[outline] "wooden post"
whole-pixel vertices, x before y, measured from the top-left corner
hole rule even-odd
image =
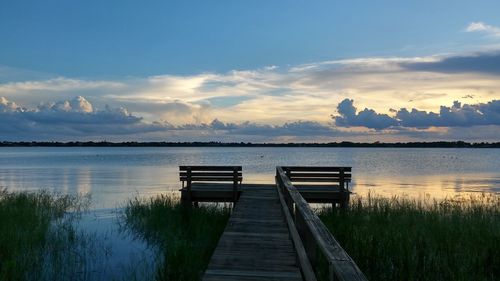
[[[187,204],[190,208],[192,204],[192,182],[191,167],[188,167],[186,172],[187,176],[187,181],[186,185],[187,193],[187,197],[186,206]]]
[[[341,167],[339,170],[339,183],[340,191],[343,192],[345,191],[345,178],[344,169]]]
[[[238,171],[237,167],[234,167],[233,170],[233,204],[236,204],[236,202],[238,198]]]
[[[347,208],[349,205],[350,197],[350,193],[348,192],[347,191],[344,195],[343,205],[344,204],[342,207],[343,209],[347,209]]]
[[[348,205],[349,195],[345,188],[345,178],[344,169],[342,166],[339,171],[339,185],[341,198],[340,205],[341,209],[346,209]]]

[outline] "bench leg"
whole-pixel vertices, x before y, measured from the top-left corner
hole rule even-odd
[[[340,208],[344,210],[348,208],[349,205],[350,195],[349,193],[344,193],[346,194],[343,194],[340,204]]]
[[[182,190],[181,193],[181,204],[185,207],[191,207],[192,205],[192,201],[191,203],[190,197],[187,190]]]

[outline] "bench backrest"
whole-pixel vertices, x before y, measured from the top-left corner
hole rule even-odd
[[[242,166],[179,166],[180,176],[180,180],[183,182],[203,182],[207,181],[220,182],[232,182],[236,181],[241,183],[242,179]]]
[[[283,166],[282,169],[285,173],[291,182],[316,183],[336,183],[343,189],[345,183],[351,182],[351,167],[331,167],[323,166],[325,167],[317,166]]]

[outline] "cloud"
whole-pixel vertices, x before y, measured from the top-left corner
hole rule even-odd
[[[54,111],[75,112],[79,112],[90,113],[94,112],[93,105],[83,97],[79,96],[69,101],[59,101],[59,102],[46,105],[41,105],[38,107],[39,111]]]
[[[118,89],[123,88],[124,84],[114,81],[90,81],[77,79],[73,79],[62,77],[56,77],[51,79],[30,81],[10,82],[0,84],[0,94],[5,94],[15,92],[45,91],[57,92],[66,91],[74,89],[84,90],[101,89],[103,88],[108,89]]]
[[[3,113],[7,112],[11,112],[22,111],[23,109],[21,108],[15,103],[8,100],[4,97],[0,97],[0,112],[4,112]]]
[[[469,24],[465,30],[467,32],[479,32],[487,34],[496,37],[500,37],[500,28],[495,26],[489,25],[483,22],[473,22]]]
[[[225,123],[215,118],[212,122],[204,127],[219,131],[224,131],[230,134],[237,135],[248,135],[279,136],[331,136],[341,134],[341,133],[331,126],[322,124],[318,122],[308,121],[287,122],[282,125],[270,125],[254,123],[249,121],[241,123]]]
[[[405,62],[400,64],[408,70],[415,71],[427,71],[447,73],[461,73],[472,72],[499,75],[500,73],[500,52],[488,52],[486,53],[478,53],[474,54],[444,57],[435,61],[421,62]]]
[[[333,116],[336,125],[342,127],[351,127],[360,126],[379,130],[384,129],[401,127],[408,128],[450,127],[461,127],[484,126],[493,125],[500,126],[500,100],[495,100],[485,103],[463,105],[456,100],[451,107],[441,106],[439,113],[422,111],[414,108],[410,111],[405,108],[395,111],[395,116],[392,117],[386,114],[380,114],[371,109],[366,108],[358,113],[353,104],[353,100],[346,99],[337,106],[339,116]]]
[[[51,119],[54,124],[60,124],[60,137],[68,127],[70,136],[84,136],[83,130],[94,131],[88,135],[99,136],[99,132],[106,134],[105,129],[79,127],[78,122],[96,123],[100,120],[91,119],[108,112],[121,107],[131,116],[127,119],[121,114],[112,115],[122,122],[129,120],[134,125],[122,125],[111,128],[123,137],[147,139],[153,134],[160,139],[174,136],[180,139],[189,133],[190,137],[228,137],[238,135],[248,139],[259,134],[264,138],[278,138],[285,135],[304,139],[309,132],[310,138],[359,137],[378,138],[410,136],[408,131],[403,132],[402,128],[433,128],[435,124],[442,132],[448,129],[441,114],[441,105],[450,105],[455,101],[461,102],[461,113],[467,105],[487,104],[498,99],[500,88],[500,51],[439,55],[420,57],[372,57],[327,61],[284,67],[268,67],[246,70],[237,70],[220,73],[207,72],[189,75],[160,75],[148,77],[125,77],[107,80],[80,79],[56,76],[28,75],[28,80],[22,80],[18,71],[11,75],[12,70],[8,68],[0,69],[7,81],[0,80],[0,96],[4,96],[7,101],[0,101],[0,112],[16,110],[31,112],[17,115],[23,116],[25,121],[31,113],[32,119],[24,123],[10,124],[10,128],[27,126],[26,132],[45,126],[46,130],[39,133],[45,136],[50,136],[51,125],[35,118]],[[351,101],[340,105],[336,128],[330,125],[332,109],[338,107],[346,98]],[[209,126],[214,119],[224,120],[224,130]],[[421,137],[427,132],[429,136],[436,136],[427,129],[423,129]],[[75,95],[85,97],[85,101],[74,100]],[[61,102],[39,104],[42,101],[57,101]],[[63,125],[65,120],[75,123]],[[387,130],[398,130],[393,133]]]
[[[471,104],[462,104],[457,102],[451,107],[442,106],[439,113],[430,112],[414,109],[409,111],[404,108],[392,111],[393,117],[367,108],[357,112],[353,99],[346,99],[338,104],[338,116],[334,117],[335,124],[308,120],[290,121],[279,124],[268,124],[251,121],[235,122],[225,122],[216,118],[209,122],[174,125],[165,120],[149,121],[129,112],[126,108],[106,106],[101,110],[84,97],[79,96],[75,98],[51,103],[43,103],[34,108],[27,108],[0,96],[0,124],[1,140],[100,140],[104,139],[117,141],[130,140],[185,141],[278,141],[282,142],[299,141],[364,141],[368,138],[385,141],[399,141],[445,139],[458,139],[461,132],[453,128],[468,127],[463,135],[469,139],[479,138],[498,139],[498,127],[500,123],[500,101],[494,100],[487,103]],[[480,131],[482,135],[475,134]]]
[[[57,77],[41,80],[0,83],[0,95],[24,105],[34,107],[42,100],[70,100],[75,96],[85,96],[97,107],[106,105],[123,106],[150,122],[164,119],[177,126],[187,123],[207,123],[216,118],[238,123],[248,121],[269,124],[281,124],[292,121],[307,120],[323,123],[327,121],[333,107],[346,98],[354,99],[358,107],[368,107],[382,114],[388,108],[414,107],[428,111],[439,111],[439,104],[449,104],[455,100],[464,101],[463,96],[474,95],[474,102],[486,102],[498,96],[500,81],[497,77],[499,52],[489,53],[418,57],[372,57],[320,62],[279,68],[269,67],[250,70],[236,70],[223,73],[202,73],[190,75],[160,75],[148,77],[125,77],[115,80],[91,80]]]
[[[36,109],[31,109],[23,108],[3,97],[0,98],[0,130],[4,139],[24,139],[28,138],[37,139],[58,139],[62,137],[84,137],[118,135],[136,134],[162,130],[170,128],[169,124],[153,123],[149,124],[142,121],[142,118],[132,115],[124,108],[113,108],[106,106],[104,110],[97,110],[83,97],[79,96],[71,100],[39,105]]]
[[[340,116],[335,116],[334,119],[337,126],[345,127],[358,126],[375,129],[383,129],[394,126],[398,125],[398,121],[391,117],[386,114],[377,114],[374,110],[366,108],[360,112],[356,113],[357,109],[353,105],[353,99],[346,99],[339,103],[337,109]]]
[[[102,110],[96,109],[85,97],[79,96],[68,100],[42,104],[33,109],[24,108],[0,96],[0,129],[3,133],[2,137],[9,139],[25,139],[29,137],[36,139],[50,139],[92,137],[106,137],[120,135],[134,136],[139,134],[162,133],[164,137],[181,133],[202,136],[255,136],[259,137],[308,136],[331,136],[340,133],[330,126],[311,121],[303,121],[289,122],[282,125],[276,125],[260,124],[248,121],[237,123],[225,123],[217,119],[209,123],[188,123],[176,126],[164,121],[146,122],[140,117],[131,114],[124,107],[116,108],[106,107]],[[177,104],[180,108],[174,110],[188,110],[189,105]]]

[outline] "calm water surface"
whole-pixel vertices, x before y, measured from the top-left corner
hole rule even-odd
[[[35,190],[43,188],[69,194],[88,193],[92,195],[92,209],[103,209],[123,206],[127,199],[137,195],[148,196],[168,191],[174,191],[179,188],[178,173],[178,166],[186,164],[227,165],[243,165],[244,182],[273,182],[276,165],[318,165],[353,166],[353,177],[352,190],[358,194],[364,194],[370,190],[386,195],[406,194],[413,196],[428,194],[434,197],[441,197],[463,192],[500,192],[500,149],[471,149],[427,148],[421,149],[391,148],[228,148],[217,148],[0,148],[0,186],[12,190]]]
[[[154,266],[158,261],[155,249],[120,230],[119,224],[121,209],[128,200],[136,196],[146,197],[167,192],[176,192],[179,188],[178,165],[243,165],[244,182],[273,183],[276,165],[304,165],[353,166],[353,181],[350,187],[357,194],[363,195],[370,191],[383,195],[431,196],[436,197],[452,196],[465,192],[487,192],[500,193],[500,149],[444,149],[432,148],[422,149],[388,148],[221,148],[0,148],[0,189],[32,191],[46,189],[66,194],[91,194],[92,202],[91,211],[80,220],[79,226],[99,239],[99,243],[108,250],[105,256],[97,258],[89,270],[89,280],[128,279],[132,270],[146,279],[154,275]]]

